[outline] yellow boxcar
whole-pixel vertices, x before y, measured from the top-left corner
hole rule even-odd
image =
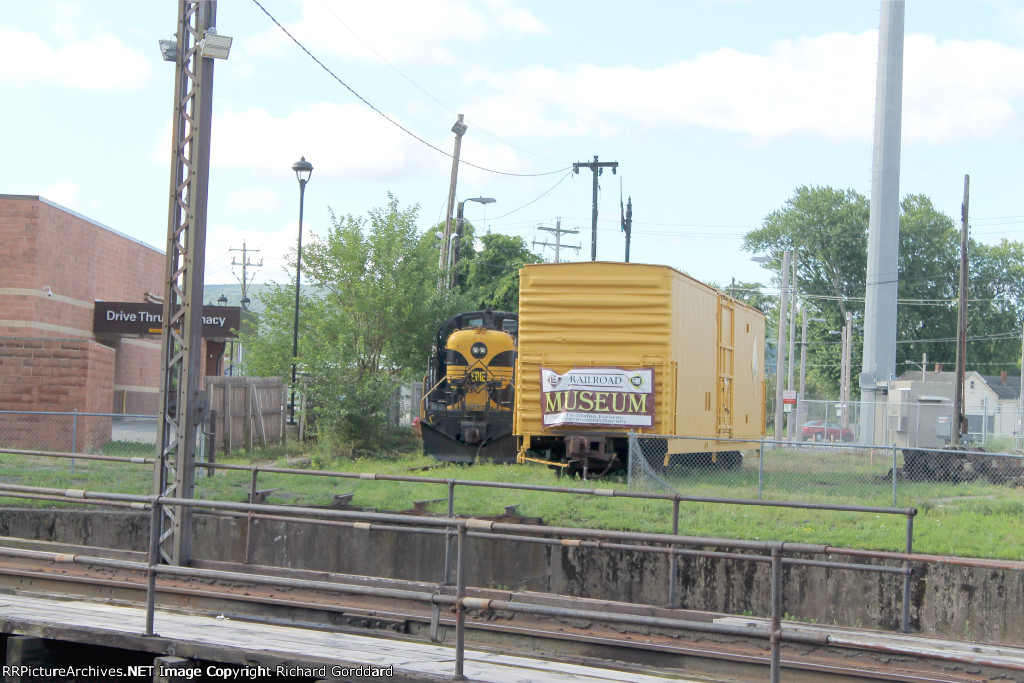
[[[673,454],[702,454],[712,463],[733,466],[740,464],[740,450],[763,438],[765,426],[764,375],[765,318],[762,313],[668,266],[599,262],[526,265],[520,270],[519,347],[516,370],[514,431],[519,441],[519,461],[535,458],[576,469],[610,469],[624,464],[629,433],[701,437],[695,440],[675,439],[664,442],[665,465]]]

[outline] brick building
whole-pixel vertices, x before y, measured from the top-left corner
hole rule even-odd
[[[164,293],[165,253],[37,196],[0,195],[0,411],[25,411],[148,414],[158,413],[160,377],[160,336],[154,335],[94,334],[94,301],[145,302],[147,297]],[[76,442],[89,448],[110,439],[110,418],[86,420]],[[6,419],[1,444],[12,445],[29,443],[11,432],[32,428]],[[210,342],[202,357],[213,356],[205,371],[216,373],[223,343]],[[66,444],[45,444],[57,448],[70,449],[70,434]],[[28,441],[39,446],[38,435]]]

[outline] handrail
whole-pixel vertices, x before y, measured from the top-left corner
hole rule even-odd
[[[156,576],[185,576],[262,583],[266,585],[312,588],[347,594],[377,595],[452,606],[456,613],[455,679],[462,679],[464,660],[465,611],[494,609],[541,615],[608,620],[607,622],[767,638],[771,649],[771,681],[780,681],[781,660],[779,656],[782,641],[823,644],[843,642],[827,633],[806,633],[782,626],[782,566],[790,564],[806,564],[842,570],[910,575],[910,567],[883,567],[867,564],[813,560],[786,555],[843,555],[915,562],[935,562],[937,557],[839,548],[826,545],[744,540],[494,522],[475,518],[426,517],[354,510],[338,510],[112,493],[108,492],[26,486],[0,483],[0,496],[24,494],[78,500],[100,505],[123,504],[150,508],[151,533],[148,563],[0,547],[0,555],[42,558],[61,563],[77,563],[145,572],[148,576],[146,634],[154,633]],[[771,564],[772,583],[771,616],[769,628],[695,622],[679,619],[527,604],[513,599],[500,601],[467,597],[464,568],[469,551],[464,541],[468,537],[514,542],[541,543],[615,551],[686,554]],[[341,523],[355,530],[442,535],[446,540],[451,532],[457,534],[457,579],[454,596],[439,589],[431,592],[347,584],[184,567],[159,565],[158,522],[163,507],[169,505],[205,509],[236,515],[287,520],[296,523]],[[963,660],[944,652],[940,658],[980,663],[976,654],[963,654]],[[1015,670],[1024,670],[1006,662],[985,662]],[[738,553],[702,549],[709,547],[732,549]],[[857,648],[876,649],[873,645],[855,644]]]

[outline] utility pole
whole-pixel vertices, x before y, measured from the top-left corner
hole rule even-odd
[[[631,224],[632,222],[632,212],[631,197],[628,197],[622,229],[625,233],[625,262],[629,264],[630,258]]]
[[[843,345],[842,354],[843,379],[841,392],[842,410],[842,426],[845,430],[849,425],[849,404],[852,381],[852,314],[847,311],[846,320],[842,332]]]
[[[793,251],[791,262],[790,282],[791,300],[789,318],[789,342],[788,357],[787,390],[794,391],[795,347],[795,334],[797,314],[796,278],[797,272],[797,253]],[[787,438],[793,441],[796,413],[790,412],[787,421]]]
[[[812,320],[820,322],[825,322],[825,318],[809,318],[805,309],[802,305],[800,311],[802,319],[801,348],[800,365],[799,384],[797,410],[797,427],[801,422],[806,421],[804,400],[805,396],[806,364],[807,336],[807,329],[808,321]]]
[[[258,263],[250,262],[248,254],[254,252],[258,253],[260,249],[248,250],[244,239],[242,249],[230,248],[229,252],[242,251],[242,259],[241,263],[236,262],[233,256],[231,266],[241,266],[242,270],[241,279],[236,274],[236,279],[240,280],[241,285],[242,299],[246,299],[248,285],[250,280],[247,275],[247,268],[251,266],[256,267],[261,267],[263,263],[262,257]]]
[[[449,195],[445,217],[445,224],[439,258],[439,278],[438,287],[439,291],[444,290],[447,279],[445,275],[448,264],[448,254],[449,242],[452,231],[452,219],[455,202],[457,179],[462,138],[468,128],[463,122],[465,117],[460,113],[451,130],[455,134],[455,138]]]
[[[580,168],[589,168],[593,174],[592,222],[592,261],[596,261],[597,249],[597,228],[598,206],[598,178],[602,173],[604,168],[611,168],[614,175],[619,164],[616,162],[599,162],[598,157],[595,155],[592,162],[577,162],[573,164],[573,171],[578,175]]]
[[[956,372],[953,402],[953,422],[951,430],[951,445],[960,445],[961,435],[965,432],[964,399],[964,387],[966,356],[968,287],[968,264],[969,224],[968,220],[969,206],[969,175],[964,176],[964,196],[962,208],[958,318],[956,357]]]
[[[779,317],[777,342],[776,377],[774,428],[774,436],[776,443],[781,439],[783,428],[783,387],[785,356],[786,352],[785,345],[786,340],[785,333],[786,322],[788,313],[788,281],[790,266],[790,251],[786,249],[783,253],[782,267],[780,277],[780,296]]]
[[[578,245],[561,245],[561,234],[579,234],[579,229],[561,229],[561,220],[559,217],[556,222],[556,227],[552,228],[538,225],[538,229],[553,233],[555,237],[555,241],[553,245],[547,241],[541,242],[533,239],[533,246],[554,247],[555,255],[555,263],[560,263],[560,251],[562,248],[573,249],[578,253],[581,247]]]

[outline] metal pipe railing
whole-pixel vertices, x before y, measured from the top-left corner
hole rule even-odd
[[[456,677],[463,676],[466,609],[496,609],[537,614],[581,615],[614,622],[767,637],[771,646],[772,680],[779,680],[781,665],[780,652],[781,642],[840,642],[825,635],[788,632],[782,627],[782,568],[787,564],[805,564],[856,571],[877,571],[908,576],[911,561],[940,562],[950,559],[899,553],[838,548],[822,545],[724,539],[648,533],[504,523],[475,519],[430,518],[374,512],[292,508],[268,505],[198,500],[0,484],[0,495],[32,493],[104,504],[124,503],[150,507],[152,517],[149,559],[146,563],[0,548],[0,554],[47,557],[59,562],[79,562],[98,566],[138,569],[147,575],[147,633],[152,633],[157,575],[215,578],[234,581],[254,581],[267,585],[298,587],[354,594],[374,595],[453,605],[456,612]],[[772,579],[771,625],[767,632],[718,624],[695,624],[681,620],[549,607],[511,602],[488,601],[466,597],[466,563],[468,552],[467,537],[551,543],[556,536],[558,545],[679,554],[694,554],[745,561],[770,562]],[[455,595],[365,586],[343,585],[328,582],[159,565],[158,521],[163,507],[169,505],[202,508],[235,515],[270,517],[296,522],[343,523],[356,529],[439,534],[448,537],[450,529],[457,533]],[[792,553],[895,559],[903,562],[900,568],[809,560],[784,556]],[[715,547],[763,553],[758,555],[682,549],[674,546]],[[669,548],[634,545],[643,542],[669,544]],[[959,563],[986,566],[991,563],[963,560]],[[606,541],[626,541],[622,545]]]
[[[683,502],[701,504],[720,504],[857,513],[903,515],[907,520],[908,548],[912,547],[912,518],[918,511],[914,508],[896,508],[834,504],[702,496],[685,496],[675,493],[634,492],[608,488],[583,488],[525,484],[510,482],[494,482],[383,474],[309,470],[220,463],[198,463],[194,465],[212,470],[241,471],[250,473],[249,502],[256,501],[259,474],[298,475],[371,481],[387,481],[408,483],[445,485],[447,489],[447,517],[454,520],[455,510],[455,487],[460,486],[589,496],[668,501],[672,503],[672,536],[679,533],[679,505]],[[670,560],[668,606],[674,607],[678,599],[678,555],[672,554]],[[452,585],[452,533],[445,540],[444,585]],[[903,595],[904,609],[902,629],[909,632],[909,608],[911,584],[909,578],[904,582]],[[254,517],[247,519],[245,535],[246,562],[252,562],[252,534]],[[57,453],[45,455],[60,457]]]

